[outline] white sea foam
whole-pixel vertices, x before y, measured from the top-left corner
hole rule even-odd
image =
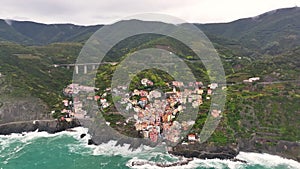
[[[76,138],[74,139],[79,139],[81,134],[83,133],[87,133],[88,129],[80,127],[72,129],[73,132],[67,131],[59,132],[54,134],[50,134],[46,132],[39,132],[37,131],[25,133],[13,133],[9,135],[0,135],[0,156],[3,160],[3,164],[8,164],[11,159],[15,159],[19,157],[23,154],[22,150],[28,145],[33,143],[35,139],[44,138],[58,138],[66,135]]]
[[[117,146],[117,141],[114,141],[112,140],[107,143],[105,143],[95,146],[90,146],[88,147],[93,148],[93,155],[106,155],[111,156],[120,155],[126,157],[131,157],[136,156],[142,154],[149,153],[155,149],[148,146],[142,145],[136,149],[132,150],[130,147],[130,144],[118,145]]]
[[[246,164],[244,164],[240,162],[235,162],[228,160],[212,159],[208,159],[206,160],[194,158],[192,162],[191,160],[187,165],[184,165],[180,166],[180,168],[185,169],[193,169],[199,167],[207,168],[222,169],[226,168],[235,169],[243,168]],[[140,166],[131,166],[132,162],[137,162],[135,161],[141,162],[145,162],[145,163],[149,162],[149,161],[135,157],[128,161],[129,162],[125,165],[131,168],[138,169],[161,169],[166,167],[161,167],[149,164],[144,165]],[[178,166],[171,166],[173,167],[168,167],[167,168],[172,169],[178,169]],[[183,158],[182,161],[187,160]],[[171,162],[166,162],[169,163]]]
[[[108,143],[104,143],[99,145],[88,145],[88,140],[92,137],[88,133],[88,129],[83,127],[76,127],[69,131],[64,131],[53,134],[50,134],[46,132],[39,132],[37,131],[19,134],[15,133],[8,135],[0,135],[0,149],[8,148],[10,144],[17,142],[21,142],[25,144],[30,144],[34,140],[40,138],[57,138],[61,137],[65,135],[75,138],[79,142],[67,144],[69,151],[73,153],[77,153],[81,154],[84,153],[97,156],[98,155],[113,156],[118,155],[126,157],[131,157],[136,156],[140,154],[149,152],[153,148],[146,146],[141,146],[135,150],[131,150],[129,144],[120,145],[116,146],[117,141],[109,141]],[[87,135],[83,138],[79,138],[83,134]]]
[[[58,138],[65,135],[71,136],[75,138],[75,139],[79,139],[81,134],[85,133],[86,134],[88,130],[88,129],[82,127],[78,127],[71,130],[74,132],[67,131],[59,132],[54,134],[50,134],[46,132],[39,132],[37,131],[25,133],[13,133],[9,135],[0,135],[0,148],[1,152],[5,149],[10,147],[11,144],[18,143],[23,143],[21,144],[22,146],[20,147],[23,147],[27,145],[32,143],[35,139],[42,138]],[[87,137],[89,137],[88,134]]]
[[[252,153],[240,152],[238,156],[236,157],[239,159],[247,161],[250,165],[257,164],[258,164],[271,168],[282,165],[287,166],[291,169],[300,169],[300,163],[296,161],[290,159],[282,158],[283,157],[267,154]]]
[[[230,160],[212,159],[200,159],[194,158],[194,160],[190,162],[186,165],[180,166],[180,168],[185,169],[193,169],[198,167],[207,168],[222,169],[226,168],[235,169],[242,169],[247,167],[245,166],[258,166],[267,168],[271,169],[276,168],[285,169],[283,168],[290,169],[300,169],[300,164],[296,161],[288,159],[283,158],[278,156],[268,154],[252,153],[240,152],[240,154],[236,157],[239,159],[247,161],[247,164],[240,162],[234,162]],[[126,165],[131,168],[138,169],[161,169],[164,167],[160,167],[149,164],[147,164],[140,166],[131,166],[132,162],[143,162],[148,163],[152,161],[150,161],[136,157],[135,157],[128,161]],[[167,168],[174,169],[178,169],[178,165],[174,167],[169,167]]]
[[[14,133],[13,133],[9,135],[0,135],[0,139],[3,138],[14,139],[25,138],[29,140],[37,138],[54,137],[62,135],[68,135],[78,137],[83,133],[87,133],[89,129],[81,127],[77,127],[68,131],[56,132],[58,133],[50,134],[49,133],[42,131],[44,132],[41,132],[37,130],[33,132]]]

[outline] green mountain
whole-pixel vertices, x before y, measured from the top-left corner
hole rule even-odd
[[[271,11],[255,17],[242,19],[228,23],[204,24],[196,24],[199,28],[205,32],[209,36],[217,36],[233,40],[235,40],[243,46],[247,48],[252,50],[256,50],[262,54],[278,54],[282,52],[299,46],[300,42],[300,7],[294,7],[292,8],[287,8]]]
[[[16,97],[14,98],[33,96],[42,99],[50,108],[59,106],[61,95],[61,91],[64,87],[66,85],[71,82],[72,74],[72,70],[62,69],[55,69],[52,64],[59,63],[68,63],[68,59],[74,61],[80,51],[82,44],[75,43],[53,44],[45,46],[37,46],[33,47],[25,46],[9,42],[0,42],[0,71],[1,75],[0,79],[5,80],[3,84],[0,87],[0,92],[2,97]]]
[[[93,33],[99,29],[103,25],[87,26],[81,26],[70,24],[50,24],[50,25],[32,22],[26,21],[1,20],[0,21],[0,39],[27,45],[44,45],[57,42],[81,42],[87,40]]]
[[[246,55],[258,56],[262,54],[266,54],[275,55],[294,48],[300,43],[300,7],[294,7],[292,8],[287,8],[271,11],[255,17],[250,18],[240,19],[229,23],[195,24],[195,25],[205,32],[213,42],[230,48],[241,54]],[[4,40],[27,45],[43,45],[58,42],[82,42],[88,39],[95,31],[99,29],[102,25],[88,26],[81,26],[70,24],[46,24],[24,21],[0,20],[0,40]]]
[[[19,43],[27,43],[32,42],[29,38],[23,35],[19,32],[17,31],[6,22],[4,20],[0,20],[0,40],[5,41],[7,41]]]

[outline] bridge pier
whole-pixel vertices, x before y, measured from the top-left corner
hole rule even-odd
[[[87,74],[87,65],[84,65],[84,74]]]
[[[78,74],[79,74],[79,66],[77,65],[75,65],[75,73]]]

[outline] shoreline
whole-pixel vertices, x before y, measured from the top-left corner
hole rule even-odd
[[[65,131],[72,128],[81,126],[79,122],[79,121],[74,120],[76,121],[69,122],[54,120],[30,120],[32,121],[12,122],[1,124],[0,125],[0,135],[8,135],[14,133],[34,132],[34,131],[38,130],[40,132],[44,131],[50,134],[53,134],[58,132]]]
[[[284,141],[280,140],[277,147],[271,149],[266,145],[261,149],[257,149],[251,144],[255,143],[255,139],[251,140],[243,140],[243,144],[239,143],[238,145],[234,146],[214,146],[216,145],[209,146],[205,144],[181,145],[175,147],[172,151],[168,151],[170,154],[187,158],[212,159],[230,160],[236,162],[241,162],[246,163],[246,161],[240,160],[236,158],[240,152],[266,153],[272,155],[276,155],[287,159],[291,159],[300,162],[300,157],[294,157],[287,154],[280,150],[280,146],[287,151],[289,149],[294,149],[294,147],[300,147],[300,143],[296,142],[292,142]],[[15,133],[33,132],[37,130],[40,132],[44,131],[50,134],[58,133],[58,132],[71,130],[76,127],[80,127],[83,125],[77,120],[70,122],[64,122],[56,120],[31,120],[33,121],[19,122],[14,122],[10,123],[0,124],[0,135],[9,135]],[[105,139],[96,140],[97,138],[92,137],[87,144],[92,145],[99,145],[108,141],[113,140],[117,141],[117,145],[130,144],[127,140],[121,139],[117,140],[114,138],[105,137]],[[135,149],[139,145],[135,145],[129,148]],[[88,121],[83,123],[90,122]]]

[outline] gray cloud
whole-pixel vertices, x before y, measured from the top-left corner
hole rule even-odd
[[[177,0],[107,0],[83,0],[79,1],[69,0],[1,0],[0,9],[0,18],[7,19],[14,19],[23,20],[22,18],[39,22],[50,23],[71,23],[88,25],[92,24],[109,23],[134,14],[143,13],[159,13],[171,15],[181,18],[190,22],[197,22],[201,23],[210,22],[225,22],[244,17],[254,16],[270,10],[286,7],[291,7],[296,5],[300,5],[300,0],[275,0],[262,0],[246,0],[241,2],[240,0],[228,0],[224,1],[216,0],[191,0],[187,1]]]

